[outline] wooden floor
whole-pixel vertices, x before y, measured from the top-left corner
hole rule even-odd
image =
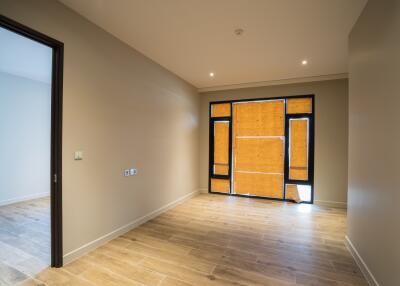
[[[204,194],[196,197],[86,255],[60,269],[47,269],[20,285],[105,285],[110,286],[119,285],[164,286],[251,285],[273,286],[288,285],[313,285],[317,286],[332,285],[349,286],[354,285],[367,285],[355,263],[344,245],[344,237],[346,226],[346,211],[337,209],[321,208],[310,205],[301,205],[272,201]]]
[[[33,276],[47,268],[50,264],[50,199],[47,197],[0,207],[0,285],[14,285]]]

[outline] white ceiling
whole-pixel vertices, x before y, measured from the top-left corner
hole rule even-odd
[[[52,65],[52,49],[42,44],[19,35],[3,28],[0,28],[0,72],[11,74],[50,84],[51,83]]]
[[[247,83],[347,73],[347,40],[349,32],[368,0],[112,0],[59,0],[64,4],[171,71],[199,88]],[[235,28],[242,28],[245,32],[239,37],[234,34]],[[308,66],[301,65],[302,59],[308,59]],[[208,77],[211,71],[215,73],[215,78]]]

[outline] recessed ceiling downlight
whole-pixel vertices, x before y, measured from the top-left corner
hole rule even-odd
[[[308,64],[308,61],[306,60],[302,60],[301,64],[304,66]]]
[[[214,72],[210,72],[209,75],[210,77],[214,77],[215,73],[214,75]]]
[[[238,28],[234,30],[234,34],[238,36],[242,35],[244,32],[245,31],[241,28]]]

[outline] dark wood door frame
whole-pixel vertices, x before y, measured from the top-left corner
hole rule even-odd
[[[51,92],[51,166],[50,182],[51,186],[51,267],[61,267],[63,263],[62,236],[62,107],[63,85],[63,58],[64,44],[56,40],[2,15],[0,15],[0,27],[4,28],[33,40],[52,48],[52,69]]]

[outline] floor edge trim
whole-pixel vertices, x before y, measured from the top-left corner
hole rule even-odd
[[[346,234],[345,239],[345,244],[349,251],[352,256],[356,262],[364,276],[370,286],[380,286],[380,285],[377,281],[365,262],[362,258],[352,242],[351,241],[350,239]]]
[[[347,209],[347,203],[345,202],[329,201],[319,200],[315,200],[315,205],[329,207],[339,208],[343,209]]]
[[[14,204],[23,202],[36,199],[47,197],[50,197],[50,192],[40,192],[42,193],[37,193],[25,196],[22,196],[11,199],[0,201],[0,207],[7,206]]]

